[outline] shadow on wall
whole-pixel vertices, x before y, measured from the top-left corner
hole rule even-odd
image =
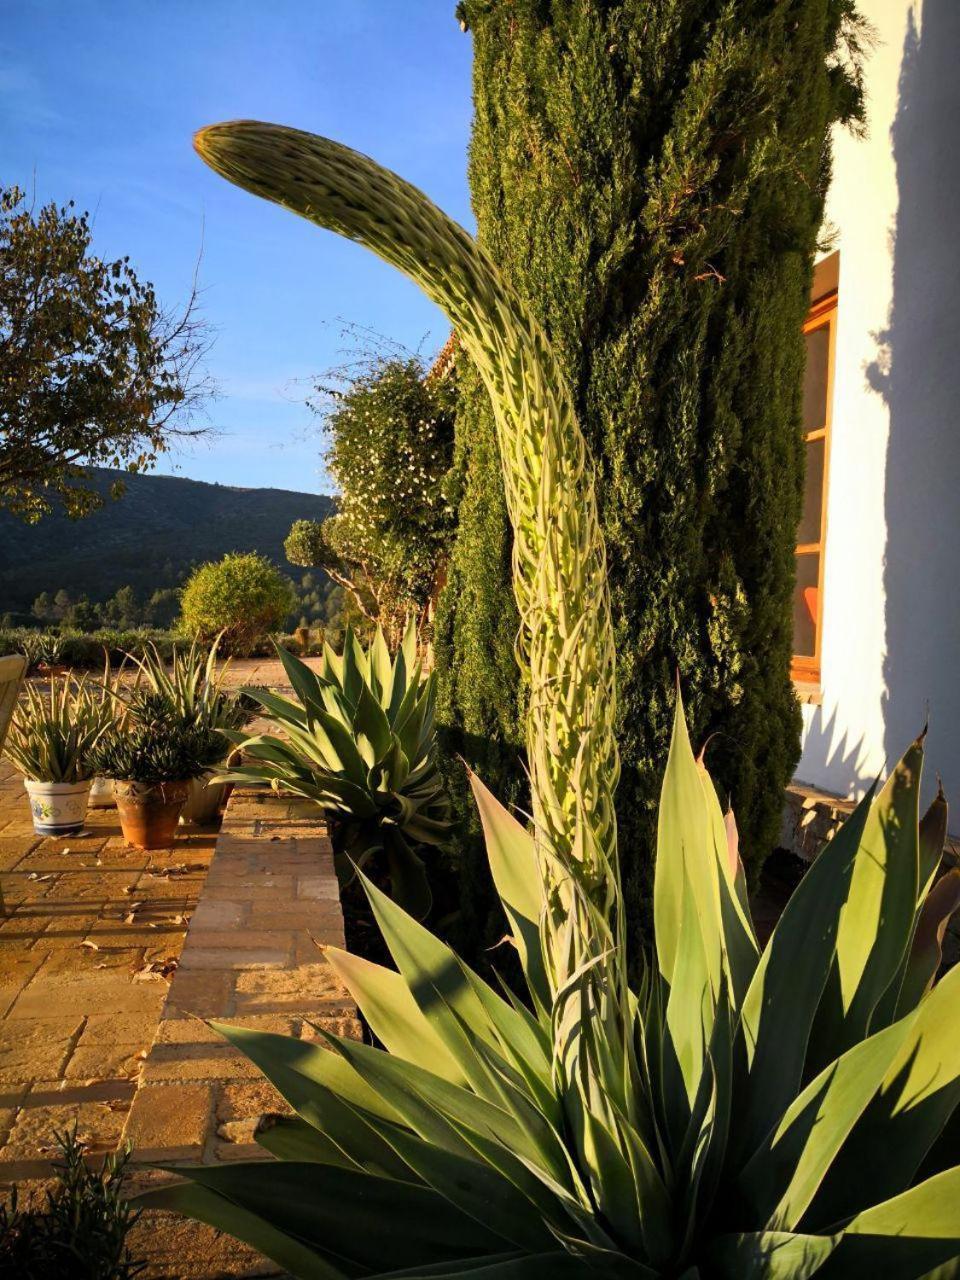
[[[890,422],[885,487],[887,542],[884,569],[886,607],[885,750],[889,764],[897,760],[931,713],[926,791],[934,786],[933,770],[940,771],[953,806],[952,830],[960,812],[960,373],[960,127],[960,2],[945,0],[920,0],[910,16],[901,69],[898,109],[892,132],[899,200],[895,230],[893,294],[889,329],[878,336],[878,358],[866,371],[868,384],[887,401]]]
[[[863,734],[855,741],[849,731],[842,733],[838,730],[836,709],[828,718],[821,705],[810,708],[804,719],[802,766],[798,769],[797,780],[809,784],[809,778],[831,778],[830,789],[845,797],[860,798],[874,780],[874,775],[865,770],[864,761],[866,751]]]

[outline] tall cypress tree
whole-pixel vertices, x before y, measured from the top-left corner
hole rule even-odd
[[[777,838],[783,790],[799,757],[800,714],[790,680],[792,589],[803,470],[800,400],[803,366],[802,326],[830,171],[830,126],[860,120],[862,102],[859,66],[861,26],[851,0],[464,0],[457,13],[473,34],[475,119],[470,154],[470,181],[480,241],[540,318],[564,364],[596,460],[617,630],[622,774],[617,802],[627,899],[642,904],[678,670],[695,736],[709,739],[709,767],[733,800],[746,862],[756,869]],[[438,629],[438,656],[451,739],[499,793],[517,797],[518,709],[522,702],[510,648],[517,618],[509,591],[509,539],[490,412],[482,389],[467,370],[458,433],[459,532]],[[469,901],[481,891],[467,875]]]

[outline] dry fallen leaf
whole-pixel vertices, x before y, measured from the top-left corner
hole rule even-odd
[[[90,949],[96,951],[101,950],[98,944],[91,940],[87,939],[80,943],[81,947]]]

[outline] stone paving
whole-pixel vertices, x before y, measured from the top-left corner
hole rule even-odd
[[[205,1024],[207,1018],[308,1039],[317,1038],[311,1023],[341,1034],[360,1035],[354,1007],[316,944],[343,944],[343,925],[331,847],[313,806],[252,790],[233,792],[198,908],[193,913],[188,934],[153,1043],[143,1065],[137,1093],[126,1119],[122,1137],[133,1147],[135,1161],[183,1161],[211,1163],[268,1156],[252,1139],[256,1123],[264,1112],[290,1110],[250,1063]],[[131,1237],[136,1256],[147,1261],[146,1277],[177,1276],[178,1280],[273,1275],[277,1270],[252,1250],[209,1229],[170,1214],[146,1213]],[[148,1184],[157,1174],[134,1176],[134,1186]]]
[[[343,924],[331,846],[313,805],[246,789],[232,795],[199,905],[196,909],[153,1045],[142,1067],[140,1086],[123,1133],[140,1159],[224,1161],[264,1155],[252,1140],[255,1122],[265,1110],[287,1109],[249,1062],[206,1025],[205,1019],[222,1019],[232,1024],[315,1040],[311,1022],[341,1034],[360,1034],[354,1005],[322,955],[322,944],[344,945]]]
[[[214,849],[215,831],[181,835],[173,847],[148,853],[132,849],[121,836],[116,810],[90,810],[87,833],[67,839],[39,838],[34,834],[25,792],[19,777],[6,761],[0,762],[0,887],[5,907],[0,915],[0,1195],[14,1182],[48,1172],[54,1131],[75,1124],[92,1153],[114,1150],[133,1099],[140,1070],[152,1042],[169,983]]]

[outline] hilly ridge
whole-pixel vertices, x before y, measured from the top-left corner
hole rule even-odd
[[[232,551],[260,551],[286,573],[300,573],[284,557],[283,543],[294,519],[322,519],[333,510],[333,500],[327,496],[276,489],[242,488],[154,474],[130,475],[98,467],[91,472],[93,486],[107,498],[103,508],[75,522],[57,512],[30,526],[0,511],[0,613],[27,611],[39,592],[65,588],[76,598],[82,594],[94,601],[105,601],[121,586],[130,585],[142,598],[158,588],[179,585],[192,566]],[[117,478],[123,478],[127,491],[116,501],[109,499],[109,489]]]

